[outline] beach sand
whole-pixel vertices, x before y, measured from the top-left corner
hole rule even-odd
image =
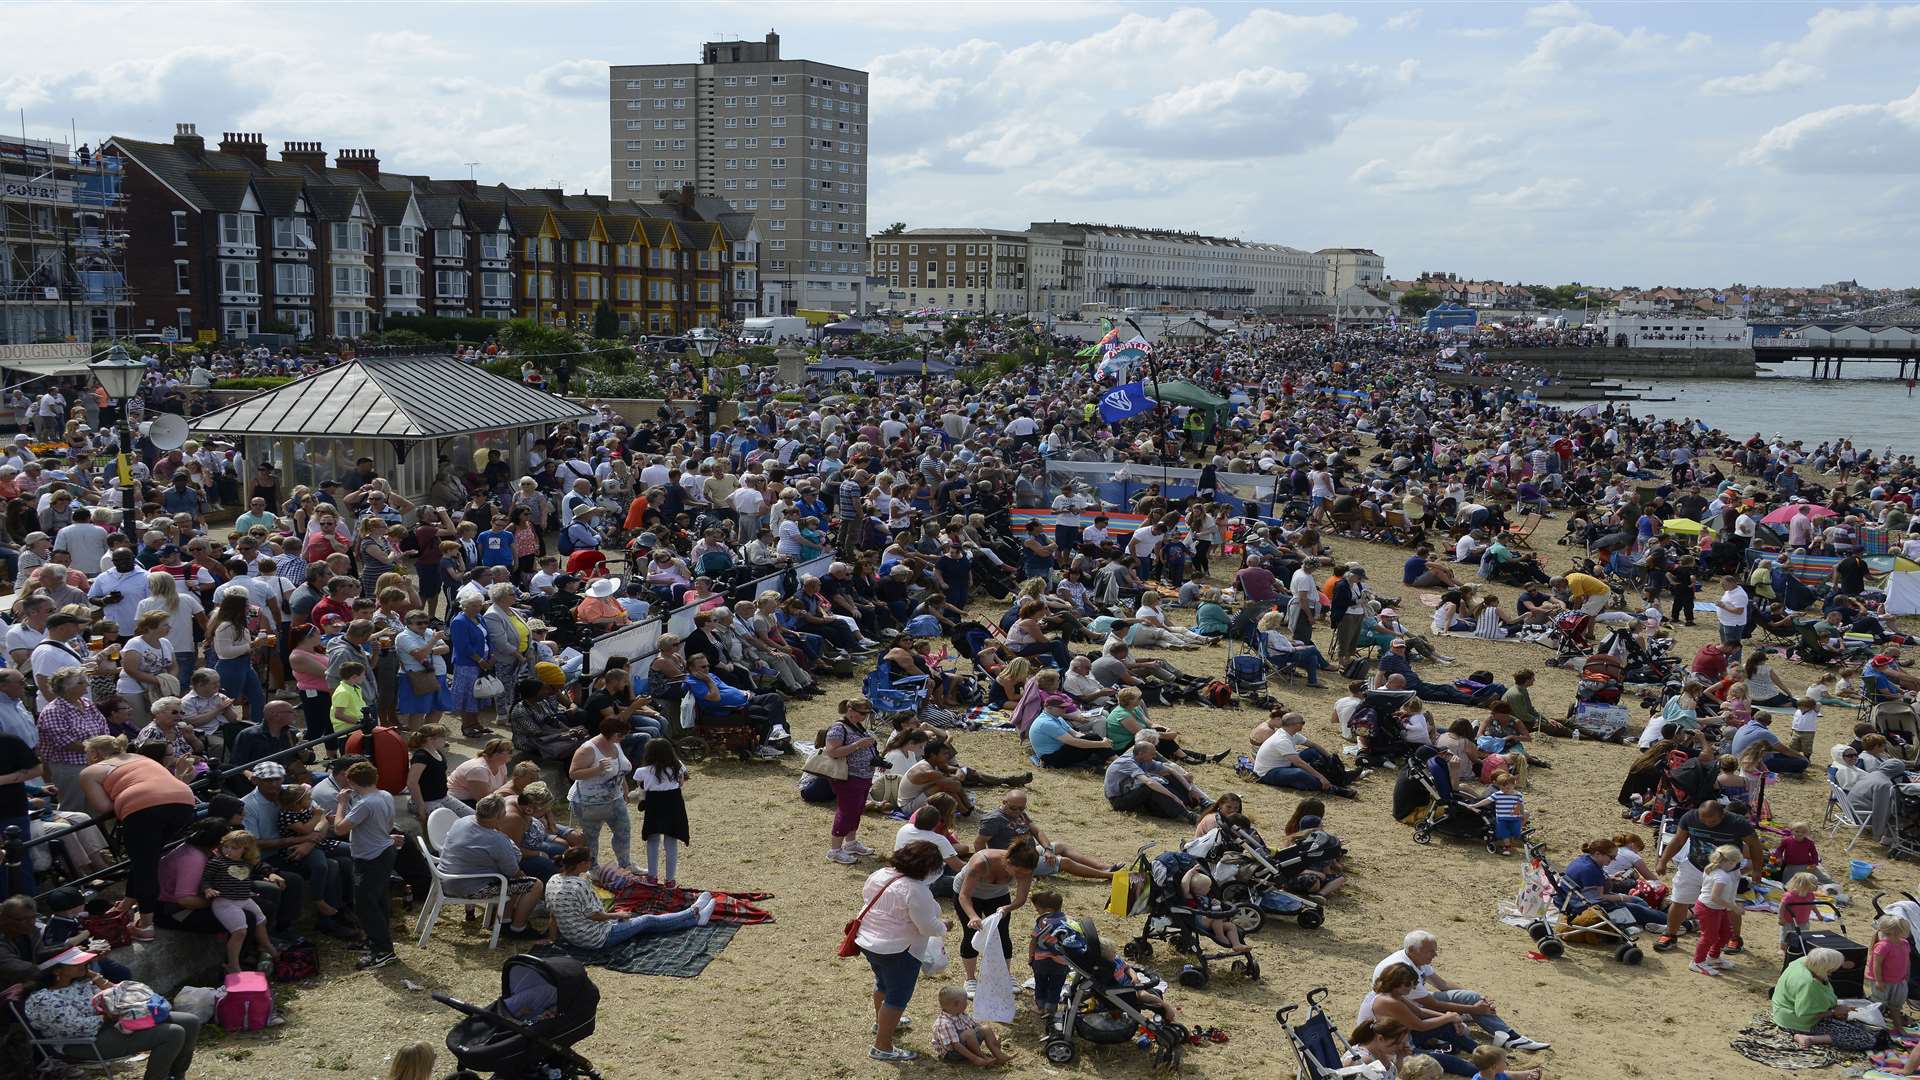
[[[1554,1049],[1515,1057],[1514,1067],[1544,1066],[1549,1077],[1714,1080],[1764,1069],[1728,1049],[1729,1038],[1765,1005],[1780,958],[1774,916],[1749,914],[1739,969],[1715,980],[1688,972],[1689,952],[1653,953],[1640,968],[1617,964],[1606,949],[1573,945],[1559,961],[1533,961],[1526,933],[1496,921],[1496,906],[1519,889],[1521,859],[1495,857],[1479,845],[1439,838],[1424,848],[1390,814],[1391,775],[1377,774],[1361,784],[1359,801],[1331,800],[1327,825],[1351,850],[1352,884],[1330,902],[1324,927],[1310,932],[1277,918],[1254,937],[1264,978],[1252,984],[1218,967],[1208,990],[1173,989],[1188,1024],[1224,1027],[1232,1041],[1188,1049],[1185,1072],[1214,1079],[1292,1076],[1293,1058],[1273,1012],[1324,985],[1335,1024],[1347,1030],[1375,965],[1414,927],[1439,935],[1441,976],[1491,996],[1517,1029]],[[824,859],[830,810],[798,801],[799,757],[768,764],[710,760],[695,768],[686,786],[694,845],[680,858],[681,883],[703,888],[771,891],[775,925],[746,927],[698,979],[684,980],[590,971],[602,994],[597,1033],[578,1047],[608,1077],[674,1076],[739,1078],[889,1076],[901,1068],[868,1060],[871,976],[863,960],[834,957],[844,923],[858,912],[861,880],[878,865],[839,866]],[[411,921],[396,927],[401,963],[370,975],[352,973],[353,952],[323,940],[323,977],[280,994],[289,1022],[259,1035],[223,1036],[210,1027],[193,1074],[206,1080],[381,1074],[394,1047],[418,1039],[440,1046],[456,1015],[403,985],[404,979],[481,1004],[497,995],[502,958],[453,908],[426,949],[414,948]],[[1629,830],[1615,799],[1632,747],[1543,738],[1536,748],[1555,768],[1536,771],[1526,805],[1561,868],[1585,840]],[[1101,797],[1097,773],[1044,771],[1033,783],[1031,813],[1048,836],[1115,863],[1129,860],[1141,842],[1170,846],[1190,834],[1184,825],[1112,812]],[[1427,670],[1432,679],[1488,668],[1504,683],[1521,666],[1540,672],[1533,696],[1543,712],[1558,716],[1572,699],[1575,674],[1545,667],[1550,652],[1532,644],[1449,637],[1437,643],[1459,666]],[[1131,1047],[1086,1047],[1075,1066],[1050,1066],[1040,1053],[1029,994],[1008,1038],[1020,1057],[1007,1076],[1147,1076],[1148,1056]],[[1156,708],[1153,713],[1195,750],[1244,750],[1259,709]],[[1336,537],[1335,555],[1364,564],[1379,593],[1400,597],[1404,622],[1423,631],[1431,611],[1398,582],[1406,550]],[[1194,770],[1209,793],[1237,792],[1270,838],[1281,830],[1300,793],[1251,785],[1231,772],[1231,761]],[[1873,881],[1853,889],[1845,924],[1857,941],[1871,937],[1872,894],[1920,886],[1912,865],[1889,863],[1869,840],[1853,853],[1878,865]],[[1329,710],[1343,682],[1331,671],[1325,690],[1275,686],[1276,697],[1308,716],[1308,735],[1329,746],[1339,741]],[[1029,768],[1013,734],[960,734],[961,760],[1000,775]],[[1818,770],[1771,790],[1778,819],[1820,821],[1827,790]],[[1073,915],[1093,915],[1109,939],[1138,931],[1104,914],[1105,883],[1055,877]],[[938,985],[962,979],[951,934],[952,971],[921,983],[910,1011],[918,1025],[899,1044],[927,1051]],[[858,682],[830,681],[831,694],[793,708],[794,733],[809,740]],[[1191,673],[1220,674],[1226,647],[1162,653]],[[1534,539],[1553,569],[1568,568],[1575,550],[1553,544],[1564,526],[1554,519]],[[1853,714],[1831,711],[1823,718],[1816,759],[1849,734]],[[1714,634],[1705,612],[1698,628],[1679,627],[1675,655],[1687,659]],[[899,822],[869,815],[859,837],[884,853]],[[1814,669],[1775,658],[1782,684],[1797,693],[1812,681]],[[1015,915],[1015,978],[1028,974],[1019,943],[1033,923],[1029,909]],[[1847,855],[1818,831],[1827,870],[1843,878]],[[1479,710],[1435,705],[1437,727]],[[983,808],[994,805],[995,792],[975,792]],[[1509,611],[1515,590],[1496,586]],[[454,1068],[444,1050],[437,1075]],[[921,1061],[910,1070],[954,1068]],[[1646,715],[1634,706],[1633,736]],[[970,841],[971,820],[956,831]],[[1325,626],[1315,636],[1330,651]]]

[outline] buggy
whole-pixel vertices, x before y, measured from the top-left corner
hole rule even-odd
[[[1548,666],[1561,667],[1592,654],[1592,629],[1595,619],[1584,611],[1572,610],[1557,615],[1545,633],[1535,640],[1555,651],[1554,657],[1547,662]]]
[[[1308,991],[1306,998],[1307,1017],[1296,1027],[1288,1018],[1302,1006],[1288,1004],[1275,1012],[1276,1021],[1282,1026],[1296,1059],[1296,1080],[1336,1080],[1340,1078],[1381,1078],[1388,1075],[1381,1065],[1344,1066],[1340,1064],[1347,1045],[1327,1015],[1321,1003],[1329,995],[1326,987],[1317,987]]]
[[[1364,693],[1362,703],[1353,713],[1347,723],[1362,748],[1356,758],[1356,766],[1362,768],[1385,768],[1400,762],[1413,752],[1415,746],[1405,738],[1398,712],[1418,693],[1414,690],[1369,689]]]
[[[1211,981],[1211,963],[1231,959],[1233,972],[1257,981],[1261,970],[1251,954],[1243,955],[1228,951],[1210,951],[1212,939],[1200,922],[1204,918],[1248,918],[1213,896],[1210,906],[1190,906],[1180,898],[1181,879],[1201,861],[1182,851],[1169,851],[1149,858],[1150,845],[1141,849],[1130,872],[1134,888],[1127,915],[1144,917],[1140,934],[1125,945],[1124,953],[1128,960],[1148,961],[1152,958],[1154,938],[1166,942],[1186,961],[1176,979],[1184,986],[1201,990]]]
[[[1495,837],[1494,816],[1491,808],[1474,808],[1460,801],[1454,790],[1449,772],[1432,747],[1422,745],[1402,766],[1393,791],[1395,818],[1413,825],[1415,843],[1430,844],[1435,833],[1460,839],[1482,841],[1489,852],[1498,852],[1501,844]]]
[[[473,1077],[489,1071],[496,1080],[599,1080],[600,1075],[589,1061],[571,1047],[593,1034],[600,994],[579,961],[565,958],[544,958],[523,954],[510,957],[501,968],[501,996],[483,1009],[441,992],[432,993],[433,999],[465,1015],[446,1036],[446,1044],[461,1070],[456,1076]]]
[[[1302,929],[1315,929],[1325,923],[1325,908],[1317,897],[1301,896],[1287,887],[1309,863],[1339,857],[1338,843],[1313,845],[1311,837],[1277,851],[1270,850],[1262,839],[1251,830],[1223,821],[1212,833],[1184,844],[1183,850],[1201,859],[1206,872],[1215,881],[1219,902],[1234,909],[1233,921],[1244,935],[1260,930],[1268,914],[1292,915]],[[1318,833],[1314,836],[1331,838],[1330,834]]]
[[[1522,889],[1513,902],[1510,918],[1520,921],[1542,955],[1552,959],[1563,955],[1566,942],[1610,946],[1616,961],[1631,966],[1640,965],[1645,955],[1636,942],[1641,929],[1626,912],[1611,912],[1597,904],[1589,903],[1575,888],[1556,873],[1546,859],[1543,845],[1535,839],[1531,828],[1525,834],[1526,861],[1522,866]]]
[[[1078,1058],[1077,1038],[1098,1045],[1120,1045],[1144,1033],[1154,1054],[1154,1066],[1176,1071],[1189,1034],[1183,1026],[1168,1021],[1156,1006],[1140,1003],[1137,988],[1120,984],[1113,965],[1105,959],[1097,926],[1091,921],[1069,920],[1065,928],[1055,933],[1054,941],[1070,973],[1061,997],[1045,1029],[1043,1051],[1049,1063],[1069,1066]]]

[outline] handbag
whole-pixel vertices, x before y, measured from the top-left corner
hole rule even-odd
[[[475,680],[472,690],[473,696],[477,699],[492,699],[502,696],[505,692],[504,682],[497,676],[489,674],[481,676]]]
[[[435,672],[429,669],[406,671],[411,692],[417,695],[425,696],[437,693],[439,689],[439,679]],[[480,696],[477,689],[479,680],[476,680],[476,696]]]
[[[874,897],[869,900],[858,916],[845,925],[843,939],[838,948],[837,955],[843,958],[848,958],[859,954],[860,950],[855,942],[865,916],[870,912],[875,903],[894,885],[904,879],[904,875],[889,882],[875,893]]]
[[[803,763],[800,771],[832,780],[847,780],[849,776],[849,766],[845,757],[833,757],[827,753],[824,746],[814,750]]]

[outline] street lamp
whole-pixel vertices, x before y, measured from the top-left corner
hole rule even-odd
[[[717,399],[712,391],[711,382],[712,359],[719,345],[718,336],[712,328],[698,327],[687,333],[703,362],[700,406],[701,410],[702,450],[703,457],[711,448],[711,430],[717,408]]]
[[[127,404],[137,396],[148,369],[144,362],[132,358],[120,344],[116,343],[108,351],[104,359],[89,365],[88,369],[120,410],[118,473],[121,479],[123,533],[137,543],[136,502],[128,457],[131,451],[131,430]]]

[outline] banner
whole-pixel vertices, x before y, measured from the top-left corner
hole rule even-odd
[[[1117,387],[1103,395],[1099,401],[1100,415],[1105,422],[1113,423],[1133,418],[1154,409],[1158,403],[1147,397],[1142,382],[1132,382]]]

